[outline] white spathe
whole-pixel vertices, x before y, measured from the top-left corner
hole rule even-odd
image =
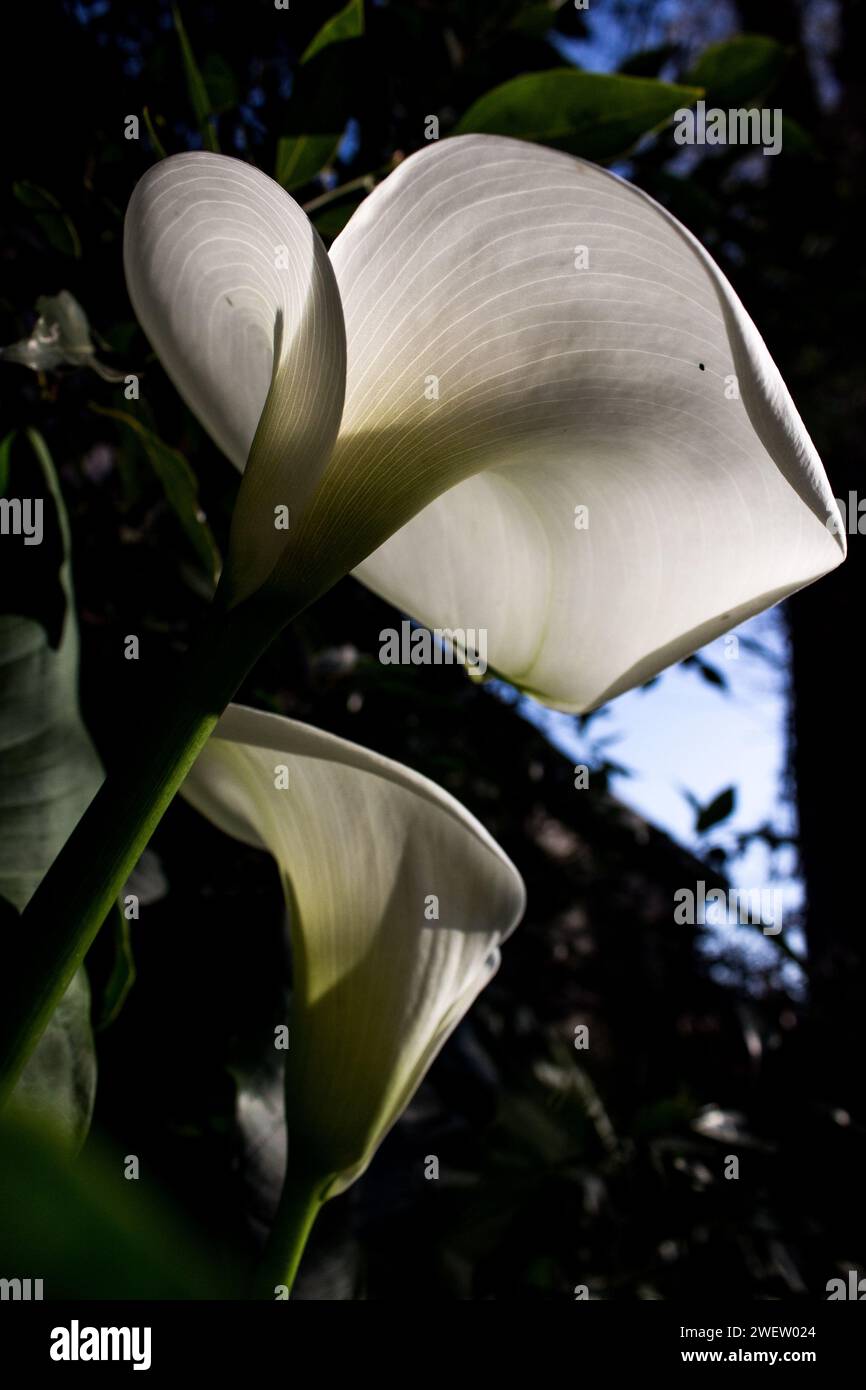
[[[393,469],[462,465],[471,476],[436,499],[355,570],[367,585],[427,625],[487,628],[489,665],[517,684],[560,708],[587,709],[641,681],[838,564],[845,550],[824,523],[837,509],[819,459],[765,345],[724,277],[697,241],[650,197],[611,174],[564,154],[515,141],[479,136],[444,142],[403,164],[368,198],[331,249],[348,333],[348,388],[340,438],[368,437],[356,466],[363,470],[385,440]],[[424,398],[428,376],[438,378],[438,401]]]
[[[124,232],[124,263],[129,295],[139,321],[181,396],[219,447],[245,475],[233,515],[227,578],[238,597],[252,592],[264,582],[286,542],[287,529],[275,526],[275,509],[287,507],[293,525],[329,459],[339,426],[345,389],[345,336],[338,291],[322,241],[295,201],[267,175],[237,159],[206,153],[174,155],[151,168],[134,189],[127,211]]]
[[[601,168],[534,144],[481,135],[444,140],[407,159],[365,200],[330,250],[348,346],[345,403],[332,456],[313,449],[293,517],[298,526],[270,571],[269,584],[298,590],[305,575],[316,593],[348,569],[395,605],[431,627],[486,629],[489,667],[545,702],[584,711],[633,686],[836,566],[845,555],[844,533],[823,467],[767,349],[725,277],[693,236],[647,195]],[[203,397],[230,400],[229,346],[199,356],[191,330],[179,362],[159,346],[166,301],[205,303],[202,277],[191,273],[166,297],[161,238],[182,240],[185,265],[209,254],[180,193],[187,240],[152,194],[147,180],[186,186],[197,170],[219,183],[224,166],[243,169],[252,205],[294,224],[300,214],[290,198],[262,174],[219,156],[198,154],[167,161],[143,179],[127,221],[128,265],[147,227],[151,249],[133,295],[139,316],[187,399],[220,443]],[[241,465],[270,379],[264,341],[277,301],[261,296],[261,363],[226,451]],[[253,451],[253,466],[278,479],[282,466],[278,432],[260,433]],[[337,311],[321,258],[298,232],[326,316]],[[320,404],[327,411],[338,371],[338,352],[323,356]],[[323,350],[307,332],[309,314],[286,305],[282,312],[313,355]],[[300,488],[301,450],[288,451],[286,493]],[[277,376],[265,419],[289,388],[290,378]],[[251,528],[256,505],[246,509],[242,528]],[[229,200],[224,216],[243,220]]]
[[[277,862],[286,892],[292,947],[294,991],[287,1058],[287,1113],[289,1148],[326,1180],[329,1197],[343,1190],[365,1169],[382,1138],[404,1110],[443,1044],[499,966],[499,947],[522,917],[526,895],[518,872],[480,823],[446,792],[410,769],[334,736],[282,717],[231,705],[185,781],[182,794],[218,827],[245,843],[269,850]]]

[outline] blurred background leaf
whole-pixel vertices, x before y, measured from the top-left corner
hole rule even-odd
[[[132,432],[142,448],[162,487],[167,501],[192,547],[205,573],[216,584],[221,566],[220,553],[199,500],[197,479],[189,464],[179,451],[166,445],[157,434],[128,412],[93,404],[94,411],[121,424],[125,429]]]
[[[201,1237],[153,1191],[152,1185],[123,1175],[132,1155],[112,1154],[94,1142],[73,1162],[57,1143],[49,1129],[5,1121],[0,1126],[0,1267],[23,1278],[43,1279],[43,1299],[174,1299],[243,1297],[243,1284],[230,1282],[222,1268],[215,1264]]]
[[[214,113],[208,88],[197,63],[178,7],[174,4],[172,11],[175,26],[180,44],[189,97],[198,128],[204,140],[205,145],[211,152],[219,152],[220,148],[214,121]]]
[[[315,36],[302,55],[301,62],[306,63],[331,44],[359,37],[364,33],[364,0],[349,0],[345,7],[328,19]]]
[[[690,84],[703,88],[707,105],[725,109],[742,106],[757,99],[774,84],[781,74],[786,62],[786,50],[782,43],[768,37],[746,34],[712,45],[704,51],[687,76]]]
[[[605,161],[624,153],[642,136],[664,124],[678,109],[691,106],[702,93],[698,87],[680,87],[643,78],[576,72],[565,69],[517,77],[481,97],[459,120],[453,133],[482,132],[538,141],[594,161]]]
[[[731,815],[736,803],[736,792],[734,787],[728,787],[704,807],[700,808],[696,816],[695,827],[697,833],[702,834]]]
[[[349,0],[348,4],[324,23],[303,52],[296,75],[288,117],[292,133],[282,136],[278,142],[274,178],[288,190],[306,185],[332,160],[338,149],[348,116],[347,86],[348,65],[359,61],[354,44],[345,49],[346,42],[364,35],[364,0]]]
[[[4,585],[0,622],[0,895],[20,913],[100,785],[103,770],[78,712],[78,638],[68,555],[69,534],[64,504],[51,457],[42,437],[30,430],[17,441],[26,453],[19,469],[11,470],[10,496],[21,494],[43,508],[43,527],[55,527],[59,548],[59,621],[53,612],[48,629],[36,618],[8,611],[17,587],[26,582],[27,567],[17,564],[15,588]],[[73,1149],[80,1146],[88,1130],[96,1083],[96,1063],[90,1024],[90,996],[84,967],[77,972],[21,1076],[12,1101],[50,1116]],[[58,559],[56,548],[26,545],[24,536],[15,537],[20,557],[30,551],[29,569],[46,564],[52,570]],[[4,923],[5,968],[15,973],[16,924],[9,916]],[[5,561],[12,538],[3,537]]]
[[[18,180],[13,185],[13,192],[18,202],[33,213],[35,222],[51,247],[65,255],[78,259],[82,253],[80,238],[73,222],[63,211],[58,201],[46,190],[27,180]]]

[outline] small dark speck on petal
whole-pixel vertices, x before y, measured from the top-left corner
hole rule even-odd
[[[233,307],[233,302],[229,296],[227,294],[226,299],[226,300],[229,305],[229,306]]]
[[[705,371],[705,364],[703,363],[699,363],[699,367],[701,371]]]

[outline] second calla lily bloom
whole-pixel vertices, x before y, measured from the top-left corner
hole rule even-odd
[[[382,1138],[403,1112],[443,1044],[499,966],[499,946],[521,919],[526,895],[518,872],[482,826],[450,795],[412,770],[320,730],[277,716],[231,705],[188,776],[182,791],[194,806],[228,834],[273,854],[285,887],[290,922],[294,983],[290,1046],[287,1053],[287,1112],[290,1154],[318,1175],[323,1196],[338,1194],[364,1171]]]
[[[176,156],[156,166],[136,188],[127,214],[125,252],[129,290],[138,316],[179,391],[220,446],[245,474],[235,514],[225,583],[232,602],[258,590],[285,592],[291,612],[350,571],[406,612],[431,626],[486,630],[490,667],[549,704],[584,711],[627,689],[833,568],[844,556],[843,528],[820,460],[763,341],[725,277],[693,236],[647,195],[606,171],[557,151],[497,137],[467,136],[443,141],[407,159],[365,200],[327,256],[308,221],[289,195],[263,174],[237,160],[201,153]],[[290,508],[290,531],[273,526],[279,506]]]

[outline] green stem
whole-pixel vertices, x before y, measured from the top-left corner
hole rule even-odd
[[[321,1193],[327,1181],[320,1176],[303,1171],[295,1173],[291,1169],[287,1172],[275,1219],[256,1280],[257,1295],[261,1298],[273,1298],[277,1287],[282,1284],[291,1292],[310,1233],[323,1204]]]
[[[377,175],[371,173],[359,177],[333,188],[303,204],[303,211],[309,215],[348,193],[363,189],[367,193],[371,192],[375,186]]]
[[[276,616],[262,603],[247,603],[227,612],[214,608],[194,646],[182,664],[178,681],[152,692],[145,730],[133,727],[128,756],[110,774],[23,912],[0,982],[0,1107],[8,1099],[28,1058],[144,848],[226,706],[253,665],[290,615]]]

